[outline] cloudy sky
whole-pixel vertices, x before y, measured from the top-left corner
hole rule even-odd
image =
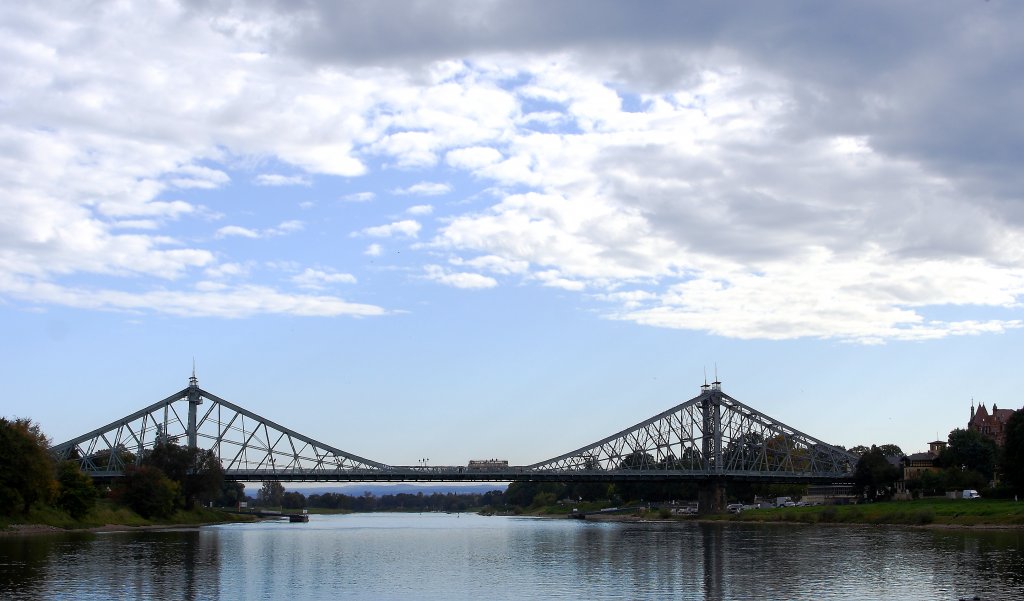
[[[184,387],[195,358],[202,387],[322,441],[387,464],[462,463],[471,458],[499,457],[526,464],[584,445],[692,397],[716,369],[727,393],[798,429],[842,446],[895,442],[911,453],[965,424],[972,401],[1020,408],[1024,275],[1024,45],[1019,34],[1024,8],[1005,1],[704,3],[648,2],[68,2],[4,3],[0,10],[0,367],[8,391],[0,414],[33,417],[58,442],[118,418]]]

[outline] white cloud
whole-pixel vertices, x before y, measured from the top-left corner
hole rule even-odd
[[[242,238],[259,238],[260,236],[259,232],[239,225],[226,225],[218,230],[214,235],[218,238],[227,238],[231,236],[238,236]]]
[[[581,281],[563,278],[558,270],[547,270],[538,272],[534,274],[535,278],[543,283],[544,286],[559,288],[571,291],[581,291],[586,288],[586,284]]]
[[[161,289],[138,293],[104,289],[64,287],[50,282],[32,282],[3,279],[0,283],[0,290],[5,294],[30,301],[84,309],[124,311],[142,313],[156,313],[184,317],[243,318],[267,314],[281,314],[308,317],[325,317],[348,316],[360,317],[386,315],[386,311],[378,306],[349,302],[337,297],[325,295],[286,294],[268,287],[255,285],[229,286],[214,282],[199,282],[194,290],[173,290]]]
[[[407,214],[419,216],[424,215],[428,215],[432,214],[434,207],[428,204],[423,205],[414,205],[405,210]]]
[[[161,224],[159,221],[150,219],[137,219],[135,220],[128,219],[124,220],[118,220],[111,223],[111,228],[116,229],[129,229],[152,230],[156,230],[160,228]]]
[[[304,224],[300,221],[296,220],[289,220],[282,223],[275,227],[258,230],[232,225],[222,227],[217,230],[215,234],[215,238],[223,238],[235,236],[253,239],[281,236],[286,235],[300,231],[304,228]]]
[[[281,223],[276,227],[265,230],[266,234],[272,236],[286,235],[300,231],[304,229],[304,225],[302,221],[296,220],[289,220]]]
[[[169,180],[173,187],[187,189],[191,188],[208,189],[213,189],[221,187],[230,182],[230,177],[222,171],[202,166],[194,165],[186,165],[178,169],[170,176]]]
[[[368,202],[374,200],[376,196],[374,192],[366,191],[364,192],[354,193],[343,196],[342,200],[349,202]]]
[[[457,288],[468,289],[483,289],[496,287],[498,283],[494,278],[475,273],[461,272],[451,272],[438,265],[425,265],[424,269],[426,273],[425,277],[429,280]]]
[[[312,183],[308,176],[300,175],[264,174],[258,174],[253,182],[260,186],[270,186],[274,187],[281,186],[310,186]]]
[[[303,288],[320,290],[331,284],[354,284],[357,280],[352,274],[306,268],[303,272],[293,277],[292,281]]]
[[[453,167],[473,171],[498,163],[503,158],[501,153],[494,148],[476,146],[478,147],[462,148],[456,149],[449,151],[446,155],[446,163]]]
[[[673,285],[664,294],[646,294],[634,299],[608,299],[630,303],[614,317],[653,326],[710,331],[728,337],[783,339],[802,337],[830,337],[871,344],[887,340],[920,340],[1021,328],[1021,320],[970,320],[954,321],[929,319],[914,309],[939,299],[949,305],[1010,306],[1024,290],[1024,275],[1009,280],[998,270],[977,261],[963,261],[955,266],[933,261],[912,261],[877,272],[874,262],[864,257],[841,261],[822,253],[805,257],[802,262],[775,266],[763,274],[737,272],[718,278],[707,277]]]
[[[416,237],[421,228],[421,224],[414,220],[404,220],[384,225],[369,227],[359,231],[355,235],[386,238],[394,236]]]
[[[392,193],[399,195],[409,195],[432,196],[445,194],[451,192],[451,187],[449,184],[436,182],[421,182],[405,188],[393,190]]]
[[[0,273],[21,296],[61,289],[62,278],[99,274],[121,278],[126,291],[199,273],[215,279],[245,257],[220,257],[187,237],[212,212],[194,201],[232,183],[227,170],[276,163],[309,176],[257,175],[260,185],[307,185],[319,174],[358,178],[379,165],[385,170],[443,166],[420,183],[393,193],[428,196],[452,193],[443,169],[456,169],[498,192],[498,200],[447,219],[428,246],[454,257],[451,265],[587,293],[610,302],[609,316],[662,327],[689,328],[742,338],[828,337],[861,342],[951,335],[1016,327],[1014,319],[989,320],[985,309],[1018,310],[1024,275],[1024,211],[1019,210],[1021,130],[1005,126],[1023,85],[1006,57],[1020,54],[1017,7],[822,9],[815,36],[792,36],[793,7],[751,9],[605,6],[585,9],[602,34],[570,17],[527,28],[544,17],[517,3],[494,2],[474,6],[411,11],[396,21],[376,6],[354,13],[313,6],[300,15],[285,5],[251,5],[221,15],[201,6],[154,5],[142,19],[131,3],[100,12],[35,3],[6,6],[3,22],[32,24],[4,29],[0,82],[6,83],[0,127]],[[282,236],[302,230],[302,221],[286,221],[275,227],[223,226],[214,238]],[[420,222],[405,220],[360,230],[356,237],[420,236]],[[428,276],[488,286],[496,279],[430,267]],[[929,319],[933,307],[955,307],[954,318]],[[373,190],[342,196],[351,203],[374,200]],[[428,205],[416,205],[408,215],[426,215]],[[345,184],[371,188],[370,178]],[[871,36],[895,41],[880,48]],[[335,207],[354,213],[371,207]]]
[[[228,262],[209,267],[204,270],[204,274],[210,278],[219,279],[229,277],[243,277],[249,274],[251,266],[239,263]]]
[[[450,262],[454,265],[461,266],[468,266],[473,268],[503,275],[520,274],[528,273],[529,267],[528,261],[513,260],[495,255],[486,255],[467,260],[459,257],[453,257]]]
[[[364,250],[364,254],[368,256],[380,256],[382,252],[382,248],[380,244],[372,243]]]

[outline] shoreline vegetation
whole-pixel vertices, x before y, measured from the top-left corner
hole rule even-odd
[[[93,511],[79,519],[73,518],[65,512],[51,507],[34,507],[27,515],[0,519],[0,536],[11,536],[45,534],[63,534],[85,532],[129,531],[195,527],[223,523],[256,521],[256,517],[244,514],[235,514],[215,509],[196,507],[190,510],[179,510],[165,518],[144,518],[127,507],[104,501],[99,501]]]
[[[737,514],[687,515],[674,514],[669,507],[637,507],[630,511],[612,514],[595,514],[604,504],[584,504],[576,509],[588,514],[587,520],[626,522],[706,522],[710,523],[880,525],[977,529],[1011,529],[1024,528],[1024,503],[1010,500],[925,498],[911,501],[893,501],[846,505],[830,505],[747,510]],[[77,521],[63,512],[50,509],[36,510],[16,521],[0,521],[0,535],[15,536],[88,532],[132,531],[196,527],[215,524],[257,521],[257,516],[218,509],[200,508],[179,511],[165,519],[146,519],[127,508],[110,503],[102,503],[88,516]],[[484,515],[500,515],[547,518],[568,518],[573,512],[570,506],[557,504],[528,509],[516,508],[497,509],[488,507],[467,510]],[[353,513],[348,510],[330,510],[310,508],[309,513],[323,515]]]
[[[950,499],[937,497],[905,501],[889,501],[844,505],[828,505],[755,509],[734,513],[699,515],[677,515],[668,507],[638,507],[632,512],[598,515],[587,515],[586,519],[605,521],[699,521],[728,523],[889,525],[977,528],[1024,528],[1024,502],[998,499]],[[555,505],[542,507],[520,514],[541,517],[568,517],[572,512],[572,507]],[[592,505],[578,509],[583,513],[599,511],[601,506]]]

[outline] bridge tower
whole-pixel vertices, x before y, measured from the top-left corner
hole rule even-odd
[[[202,402],[202,394],[198,385],[198,381],[195,372],[195,365],[193,365],[193,371],[189,381],[189,385],[187,390],[188,410],[187,438],[189,449],[196,449],[198,445],[197,438],[197,417],[198,407]]]
[[[700,483],[698,492],[699,508],[700,513],[720,513],[726,510],[726,501],[724,471],[722,435],[722,418],[721,411],[722,397],[721,382],[716,379],[709,387],[706,383],[701,387],[701,411],[703,418],[702,452],[709,465],[709,478]]]

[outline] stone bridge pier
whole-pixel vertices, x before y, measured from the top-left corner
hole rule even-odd
[[[726,493],[725,480],[720,478],[712,478],[700,483],[698,490],[698,514],[711,514],[724,513],[726,510]]]

